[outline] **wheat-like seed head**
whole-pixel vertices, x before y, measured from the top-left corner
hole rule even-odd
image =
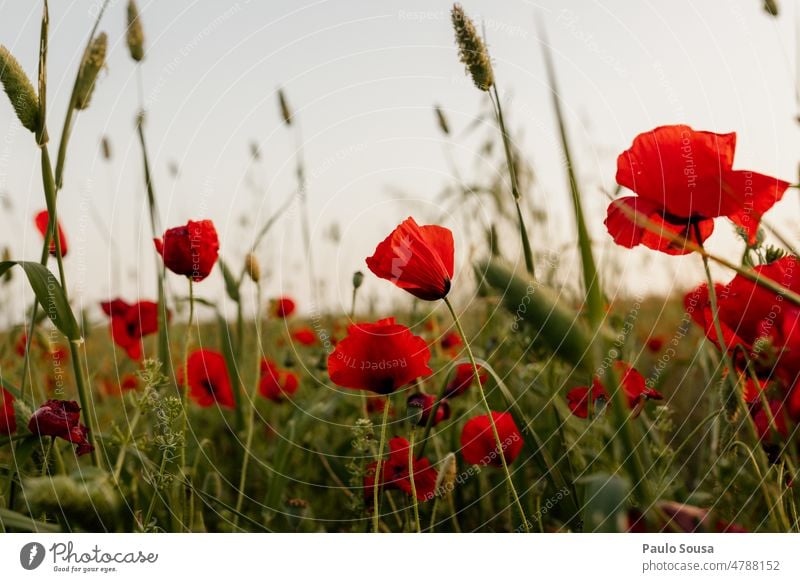
[[[105,60],[107,48],[107,37],[106,33],[100,33],[91,43],[80,68],[76,85],[76,96],[75,107],[79,110],[85,110],[89,106],[98,74],[105,64]]]
[[[488,91],[494,83],[493,69],[487,48],[478,33],[473,22],[464,12],[460,4],[454,4],[451,13],[451,18],[454,29],[461,62],[465,65],[467,71],[471,76],[476,87],[483,91]]]
[[[18,118],[24,127],[35,133],[39,123],[39,101],[35,90],[29,79],[18,62],[5,46],[0,45],[0,82],[9,98]]]
[[[138,9],[135,0],[129,0],[127,11],[128,24],[127,33],[127,42],[132,59],[137,62],[141,62],[144,58],[144,34]]]
[[[284,121],[287,125],[291,125],[292,121],[292,113],[285,95],[284,91],[280,88],[278,91],[278,97],[281,114]]]

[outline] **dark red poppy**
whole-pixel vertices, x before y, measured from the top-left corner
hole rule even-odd
[[[691,252],[682,243],[670,239],[670,235],[677,235],[701,244],[712,233],[715,217],[727,217],[746,234],[751,243],[755,242],[761,216],[781,199],[789,184],[785,181],[750,171],[732,170],[736,140],[736,133],[721,134],[694,130],[685,124],[658,127],[635,138],[631,147],[617,157],[617,183],[638,195],[619,198],[609,205],[605,225],[617,244],[630,248],[640,244],[673,255]],[[648,218],[653,224],[644,225],[636,221]]]
[[[474,380],[475,375],[471,363],[463,363],[456,366],[455,373],[451,381],[447,385],[444,396],[448,398],[453,398],[464,394],[471,386]],[[482,387],[487,382],[488,375],[482,367],[478,366],[479,379]]]
[[[56,363],[66,361],[69,356],[69,351],[64,346],[58,345],[53,345],[50,349],[49,354],[52,361]]]
[[[662,336],[651,336],[646,343],[648,350],[655,354],[660,353],[663,348],[665,341]]]
[[[381,394],[389,394],[418,378],[430,375],[432,371],[428,366],[430,352],[426,343],[421,337],[415,335],[405,326],[396,323],[393,317],[373,323],[352,324],[348,329],[348,336],[341,340],[328,358],[328,370],[331,381],[344,388],[369,390]]]
[[[80,406],[74,401],[57,400],[53,399],[47,401],[36,410],[31,417],[28,424],[28,428],[34,435],[56,437],[61,438],[77,445],[76,452],[78,456],[90,453],[95,449],[88,441],[88,428],[80,423]]]
[[[460,439],[462,455],[467,462],[474,465],[489,465],[500,469],[503,465],[488,415],[482,415],[471,418],[463,427]],[[511,414],[507,412],[503,413],[492,411],[492,417],[496,426],[506,463],[510,465],[517,457],[521,451],[523,444],[523,438],[517,427]]]
[[[299,384],[297,376],[292,372],[284,370],[279,370],[275,363],[265,358],[261,360],[260,371],[261,373],[259,387],[259,392],[263,397],[273,401],[279,403],[294,395],[298,388]]]
[[[119,378],[107,378],[103,380],[101,385],[103,393],[110,396],[120,396],[126,392],[136,390],[139,385],[138,377],[134,374],[128,373]]]
[[[645,378],[627,362],[617,361],[613,363],[614,371],[626,397],[629,408],[636,410],[638,406],[649,400],[660,400],[664,398],[660,392],[648,387]],[[605,385],[599,377],[594,377],[591,387],[578,387],[571,390],[567,395],[568,405],[573,414],[581,418],[586,418],[588,414],[588,402],[591,397],[594,406],[610,400],[609,394]]]
[[[280,297],[271,301],[271,308],[270,310],[273,316],[279,318],[287,318],[296,310],[296,304],[290,297]]]
[[[366,400],[366,406],[368,414],[376,414],[383,413],[384,409],[388,404],[388,398],[381,396],[368,396]],[[390,407],[389,416],[395,416],[391,408]]]
[[[449,229],[435,225],[419,226],[411,217],[402,223],[383,241],[378,245],[373,256],[366,259],[367,266],[376,276],[390,281],[402,289],[423,300],[435,300],[445,298],[449,292],[454,272],[454,243],[452,233]]]
[[[209,349],[198,349],[190,354],[188,360],[188,375],[189,395],[200,407],[208,407],[217,403],[220,407],[233,408],[235,404],[231,383],[225,360],[222,354]],[[182,372],[179,376],[181,386],[184,382]]]
[[[47,210],[44,210],[35,215],[35,224],[41,235],[45,237],[48,229],[49,215]],[[62,257],[67,255],[68,247],[66,237],[59,221],[57,221],[57,230],[61,249]],[[54,240],[50,240],[49,252],[52,256],[56,256],[56,244]]]
[[[779,439],[787,439],[789,432],[786,415],[782,402],[772,400],[769,404],[769,416],[762,405],[757,404],[755,413],[753,415],[753,420],[759,440],[765,443],[771,443]],[[777,436],[774,432],[777,431]]]
[[[390,457],[382,463],[381,472],[381,482],[384,490],[394,489],[402,491],[411,497],[412,493],[409,466],[409,443],[405,438],[396,437],[389,440]],[[414,459],[412,464],[413,468],[414,487],[418,501],[428,501],[434,498],[437,478],[437,473],[435,469],[427,458]],[[365,498],[370,503],[373,499],[375,479],[376,463],[370,463],[367,468],[367,472],[364,478]]]
[[[104,313],[111,318],[111,332],[112,338],[117,345],[124,350],[131,359],[138,361],[142,359],[142,339],[146,336],[158,332],[158,304],[150,301],[140,301],[133,304],[129,304],[119,298],[108,302],[101,302],[100,305]]]
[[[583,386],[574,388],[569,391],[566,396],[569,409],[576,416],[584,419],[588,417],[590,399],[591,401],[593,410],[596,411],[603,408],[609,397],[602,385],[597,386],[593,385],[592,387]]]
[[[785,301],[780,295],[737,274],[727,285],[715,285],[719,314],[719,323],[723,337],[721,342],[716,332],[707,285],[701,285],[684,297],[684,307],[693,320],[702,327],[707,338],[719,348],[726,348],[738,370],[744,371],[748,359],[759,378],[766,379],[773,377],[780,379],[791,385],[800,372],[800,310],[794,306],[784,305]],[[796,257],[788,256],[769,264],[756,266],[753,270],[760,276],[795,292],[800,292],[800,265]]]
[[[17,426],[14,405],[14,398],[11,393],[0,387],[0,435],[10,435],[16,432]]]
[[[302,345],[307,346],[314,345],[317,341],[317,336],[315,332],[311,329],[307,327],[297,329],[292,332],[291,336],[294,340]]]
[[[460,349],[463,345],[463,341],[460,335],[456,331],[452,331],[447,333],[441,338],[440,343],[441,347],[445,350],[456,350]]]
[[[426,426],[428,422],[436,403],[437,398],[435,396],[423,393],[410,394],[406,401],[407,411],[407,415],[417,417],[417,426]],[[450,407],[447,400],[443,399],[440,403],[431,426],[435,426],[441,422],[450,418]]]
[[[192,278],[196,282],[202,281],[209,275],[218,259],[219,249],[219,242],[216,230],[211,220],[190,221],[186,225],[169,229],[164,233],[163,238],[154,240],[157,252],[162,256],[166,267],[174,273]]]

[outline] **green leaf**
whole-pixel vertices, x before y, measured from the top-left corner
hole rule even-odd
[[[46,314],[57,328],[71,341],[81,341],[80,329],[62,288],[53,274],[44,266],[38,263],[29,261],[1,261],[0,266],[0,277],[13,267],[19,265],[24,271],[38,301]]]
[[[625,531],[630,486],[627,480],[616,475],[594,474],[581,481],[585,486],[584,521],[584,532],[602,532],[609,533]]]
[[[57,525],[38,521],[15,511],[9,510],[4,508],[0,508],[0,521],[6,529],[10,529],[42,533],[53,533],[60,532],[61,528]]]
[[[224,260],[220,257],[218,261],[224,278],[226,292],[233,302],[239,303],[241,299],[239,287],[239,282],[230,270]]]

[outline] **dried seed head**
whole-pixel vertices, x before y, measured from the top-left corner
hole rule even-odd
[[[250,143],[250,151],[252,159],[256,161],[260,160],[261,156],[260,148],[257,142],[254,141]]]
[[[127,21],[128,25],[127,32],[127,43],[132,59],[137,62],[141,62],[144,58],[144,36],[138,9],[135,0],[129,0],[127,11]]]
[[[451,13],[451,18],[454,29],[461,62],[465,65],[467,71],[471,76],[476,87],[483,91],[488,91],[494,83],[493,70],[486,46],[477,31],[473,22],[464,12],[460,4],[454,4]]]
[[[777,17],[779,14],[779,7],[776,0],[764,0],[764,10],[769,14]]]
[[[437,104],[435,107],[435,112],[440,130],[446,135],[450,135],[450,130],[448,122],[443,110]]]
[[[284,92],[282,89],[278,89],[278,97],[281,114],[283,119],[286,124],[290,126],[292,122],[292,113],[290,109]]]
[[[78,78],[76,84],[76,96],[75,107],[79,110],[85,110],[89,105],[93,92],[98,74],[105,64],[106,53],[107,49],[107,37],[106,33],[101,33],[93,39],[85,55],[78,74]]]
[[[37,95],[29,79],[18,62],[4,45],[0,45],[0,81],[6,94],[7,94],[18,117],[23,126],[32,132],[37,132],[39,117],[39,103]]]
[[[245,258],[245,269],[248,275],[253,282],[258,282],[261,277],[261,272],[259,263],[256,256],[250,252]]]
[[[103,136],[101,140],[101,152],[103,157],[106,161],[110,161],[112,157],[111,146],[109,138],[107,136]]]

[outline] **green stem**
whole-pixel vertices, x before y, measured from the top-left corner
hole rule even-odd
[[[415,481],[413,461],[414,461],[414,452],[416,427],[412,425],[410,436],[408,459],[409,477],[411,488],[411,492],[416,531],[417,533],[421,533],[421,525],[419,511],[419,506]]]
[[[508,132],[504,120],[501,103],[496,84],[493,84],[490,96],[493,102],[497,121],[500,128],[511,186],[512,192],[517,214],[518,224],[527,271],[533,277],[535,273],[531,245],[520,204],[521,194],[519,188]]]
[[[188,378],[189,372],[188,363],[191,340],[192,328],[194,317],[194,302],[193,279],[188,276],[189,286],[189,317],[188,322],[182,362],[183,364],[183,371],[181,397],[182,410],[181,425],[182,423],[181,432],[183,439],[181,445],[179,458],[180,462],[180,470],[182,474],[186,469],[186,452],[188,440],[188,401],[189,383]],[[185,510],[185,496],[182,496],[182,504]],[[188,476],[186,478],[188,482]]]
[[[381,473],[383,462],[383,452],[386,440],[386,429],[388,422],[388,414],[390,407],[390,402],[387,396],[387,401],[383,411],[381,426],[379,445],[376,462],[375,478],[373,488],[373,531],[377,534],[380,530],[379,495],[379,491],[381,487]]]
[[[513,499],[522,519],[525,532],[529,533],[529,524],[519,497],[513,483],[506,459],[503,445],[487,399],[482,385],[480,381],[480,375],[476,361],[471,349],[470,343],[465,333],[458,317],[449,299],[445,296],[444,301],[452,316],[458,332],[463,339],[468,358],[472,366],[474,377],[476,381],[483,405],[484,405],[497,447],[497,451],[501,460],[507,484]]]
[[[256,282],[257,292],[256,311],[255,316],[256,332],[255,373],[253,389],[250,401],[250,408],[247,419],[247,429],[244,453],[240,475],[238,493],[235,507],[236,513],[234,516],[234,527],[238,527],[239,518],[238,515],[241,511],[243,504],[245,493],[245,487],[250,457],[252,453],[251,449],[254,433],[256,405],[255,405],[260,382],[260,369],[262,346],[260,313],[261,297],[261,288],[260,283]]]

